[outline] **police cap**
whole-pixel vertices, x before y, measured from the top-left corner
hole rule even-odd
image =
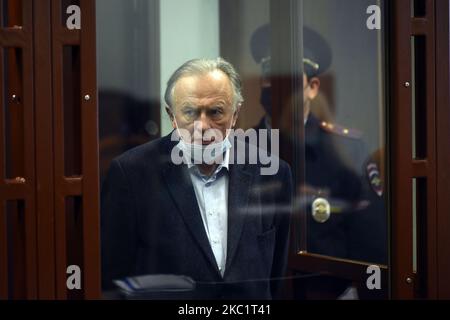
[[[330,67],[332,58],[331,48],[323,37],[319,33],[307,26],[303,26],[303,31],[303,57],[304,70],[308,77],[312,77],[317,76],[323,73]],[[256,63],[260,64],[263,70],[263,74],[270,74],[270,24],[265,24],[256,29],[252,35],[250,42],[250,45],[252,56]]]

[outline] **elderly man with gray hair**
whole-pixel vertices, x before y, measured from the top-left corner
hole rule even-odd
[[[292,180],[289,166],[279,159],[279,169],[272,175],[261,174],[262,164],[249,161],[235,161],[243,149],[246,153],[244,160],[256,149],[229,133],[236,124],[243,102],[240,77],[231,64],[220,58],[191,60],[182,65],[169,79],[165,96],[166,109],[170,117],[174,130],[171,134],[128,151],[112,161],[101,195],[102,281],[104,290],[111,288],[114,280],[132,276],[149,275],[182,275],[192,278],[197,284],[191,297],[195,299],[269,299],[280,298],[281,279],[285,276],[287,259],[292,192]],[[181,155],[183,162],[177,161],[173,155]]]

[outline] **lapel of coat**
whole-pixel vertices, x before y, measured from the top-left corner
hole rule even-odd
[[[181,214],[184,221],[198,245],[204,253],[208,260],[217,272],[219,272],[218,267],[207,236],[201,216],[194,190],[186,164],[176,165],[169,161],[165,166],[163,170],[163,175],[168,191]]]
[[[249,193],[251,188],[252,177],[251,173],[246,170],[246,166],[242,164],[230,164],[230,170],[228,198],[228,217],[227,252],[225,276],[228,271],[231,264],[236,253],[247,214]]]

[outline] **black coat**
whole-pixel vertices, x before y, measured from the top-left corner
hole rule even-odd
[[[228,202],[228,237],[226,269],[223,278],[219,271],[203,225],[194,190],[185,165],[174,165],[170,159],[170,153],[176,142],[170,141],[170,135],[133,149],[113,160],[107,176],[102,187],[101,200],[102,278],[103,289],[112,288],[112,280],[128,276],[150,274],[173,274],[189,276],[199,283],[193,298],[206,299],[224,298],[229,299],[265,299],[276,298],[280,287],[280,282],[269,280],[284,276],[287,259],[292,189],[291,173],[288,165],[281,161],[278,173],[273,176],[260,176],[260,165],[242,164],[230,164]],[[233,147],[230,156],[235,156]]]

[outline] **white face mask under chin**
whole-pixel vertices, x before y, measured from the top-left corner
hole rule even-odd
[[[180,140],[177,146],[183,153],[187,157],[195,164],[218,164],[222,163],[224,153],[233,146],[229,140],[230,131],[232,126],[230,128],[226,137],[222,141],[205,145],[196,144],[187,142],[183,139],[175,119],[177,130]]]

